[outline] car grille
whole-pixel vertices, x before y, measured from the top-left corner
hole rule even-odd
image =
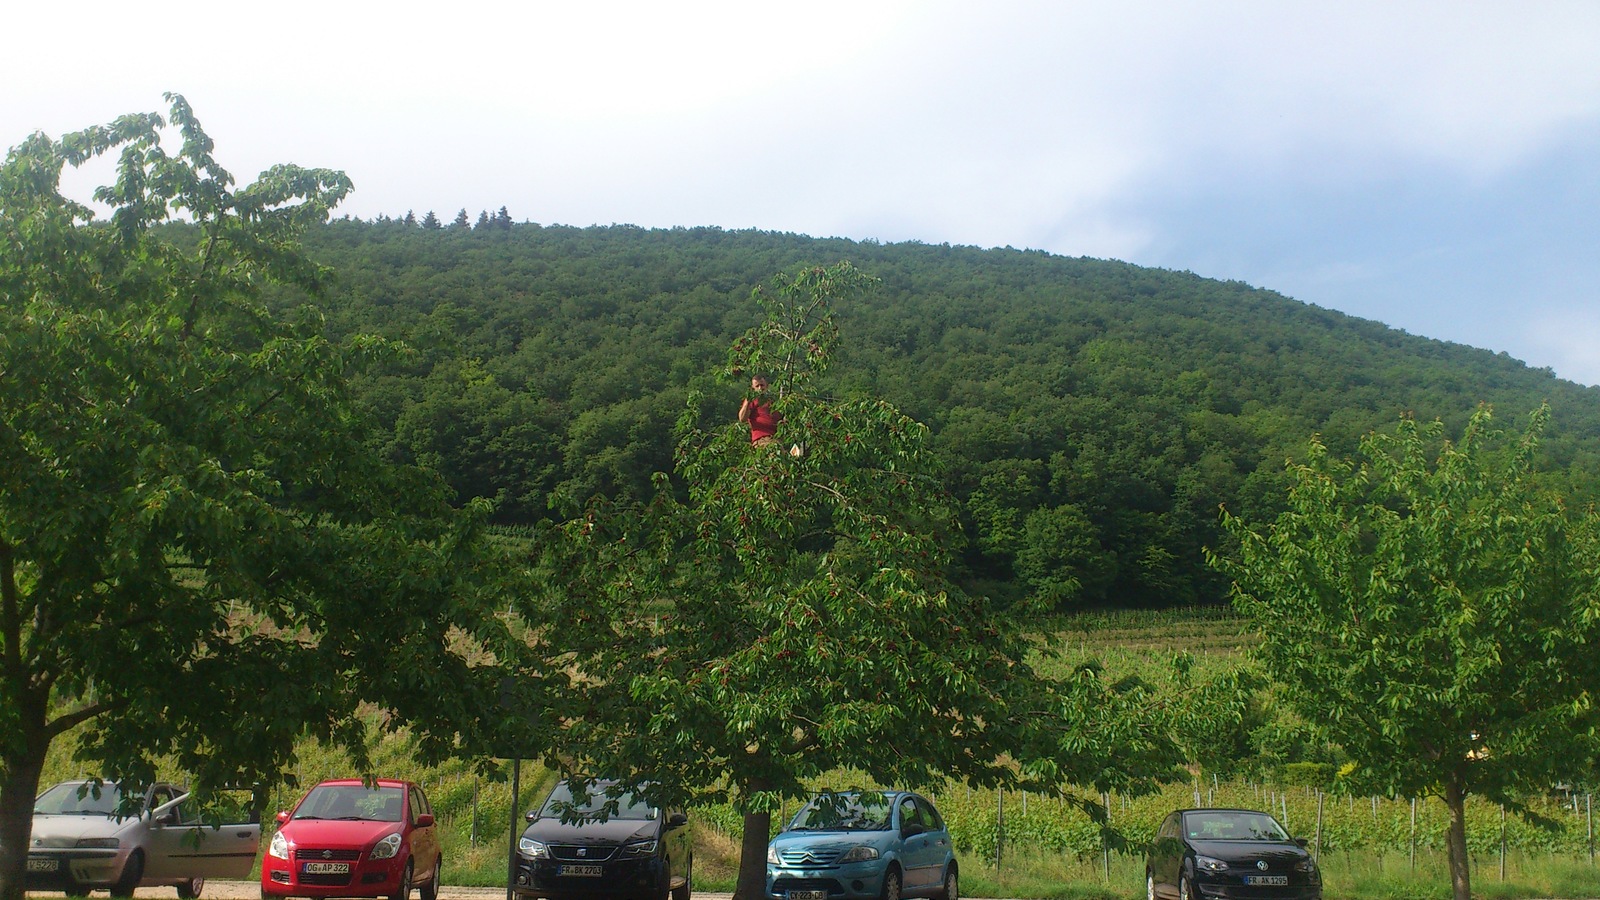
[[[351,878],[350,873],[338,874],[311,874],[301,873],[299,880],[299,884],[311,886],[343,886],[350,884]]]
[[[771,892],[775,895],[783,895],[790,891],[807,891],[822,890],[826,891],[831,895],[844,893],[843,887],[837,880],[812,878],[808,879],[781,877],[774,879]]]
[[[354,861],[360,859],[361,851],[356,849],[333,849],[299,848],[295,852],[296,859],[302,862],[315,861]]]
[[[616,854],[617,850],[616,846],[570,845],[551,844],[550,849],[551,854],[555,859],[580,863],[588,862],[597,863],[609,861]]]
[[[829,867],[835,865],[841,855],[841,851],[837,849],[806,848],[802,849],[784,850],[780,852],[780,858],[785,866],[808,868],[813,867]]]

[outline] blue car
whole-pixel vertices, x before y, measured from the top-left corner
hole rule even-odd
[[[900,900],[906,896],[958,900],[958,873],[951,838],[939,813],[928,799],[909,791],[825,792],[807,803],[768,846],[766,892],[769,900]]]

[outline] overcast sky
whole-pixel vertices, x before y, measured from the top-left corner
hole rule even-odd
[[[666,2],[471,3],[209,2],[22,3],[4,13],[8,44],[0,62],[0,143],[13,147],[35,129],[58,135],[135,111],[163,111],[162,91],[184,93],[240,181],[278,161],[345,169],[357,189],[340,211],[362,217],[507,209],[518,222],[753,228],[852,238],[1043,249],[1061,255],[1112,258],[1248,283],[1419,334],[1499,351],[1586,385],[1600,381],[1600,2],[1006,2]]]

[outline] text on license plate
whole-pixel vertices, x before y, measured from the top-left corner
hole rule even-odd
[[[59,862],[53,858],[28,858],[26,864],[26,871],[33,872],[54,872],[58,870]]]
[[[308,874],[348,874],[350,870],[350,862],[308,862],[303,864],[303,873]]]
[[[792,890],[787,893],[787,900],[828,900],[828,892],[825,890]]]
[[[603,875],[603,867],[598,865],[564,865],[559,868],[558,875],[575,876],[598,877]]]
[[[1275,886],[1286,886],[1289,878],[1285,875],[1245,875],[1244,880],[1246,885]]]

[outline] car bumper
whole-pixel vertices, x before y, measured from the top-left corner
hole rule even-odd
[[[362,859],[349,861],[349,873],[315,874],[305,872],[305,864],[314,861],[295,858],[288,861],[267,855],[262,864],[260,887],[263,896],[325,897],[343,897],[386,896],[397,891],[405,857],[401,856],[377,861]]]
[[[562,875],[560,869],[563,862],[556,860],[530,860],[519,855],[512,888],[518,898],[547,898],[600,897],[663,898],[668,890],[670,873],[664,860],[658,857],[621,861],[611,861],[601,864],[602,874],[597,876]]]
[[[1196,878],[1192,884],[1203,900],[1322,900],[1322,891],[1320,883],[1310,884],[1304,882],[1285,886],[1264,886],[1243,884],[1238,878],[1230,878],[1224,881]]]
[[[24,882],[28,887],[42,889],[62,889],[79,886],[107,887],[115,883],[123,872],[130,849],[75,849],[30,852],[27,859]]]
[[[766,882],[766,896],[772,900],[787,900],[791,891],[809,891],[826,890],[829,900],[844,898],[875,898],[881,894],[885,869],[883,865],[869,862],[824,868],[768,867]]]

